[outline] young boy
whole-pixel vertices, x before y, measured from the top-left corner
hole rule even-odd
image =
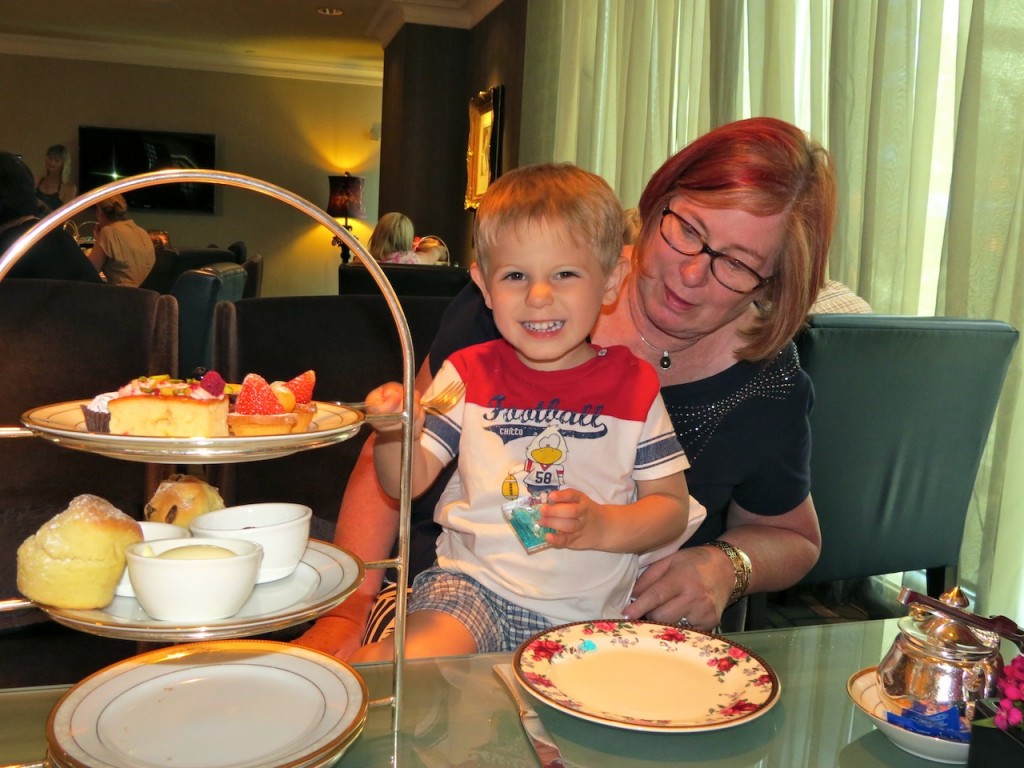
[[[412,495],[425,491],[447,463],[458,458],[458,469],[434,512],[443,531],[437,542],[437,564],[414,579],[407,623],[406,656],[416,657],[513,650],[532,634],[561,623],[621,616],[639,569],[639,553],[679,544],[697,525],[688,527],[690,505],[684,471],[689,465],[665,410],[655,369],[623,347],[597,348],[587,338],[603,307],[614,302],[628,265],[621,258],[623,213],[616,195],[601,178],[570,165],[543,164],[510,171],[488,189],[477,212],[474,232],[479,260],[470,269],[504,338],[457,351],[445,362],[423,399],[460,379],[467,386],[463,401],[444,415],[424,415],[416,402]],[[529,552],[503,515],[503,505],[526,493],[546,493],[539,524],[550,529],[544,550]],[[401,426],[378,422],[374,458],[380,484],[389,495],[399,495]],[[368,413],[394,413],[402,409],[402,385],[388,382],[366,397]],[[352,661],[388,659],[393,652],[390,638],[357,650]]]

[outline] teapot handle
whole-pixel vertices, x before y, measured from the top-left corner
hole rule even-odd
[[[1020,650],[1024,652],[1024,631],[1012,619],[1000,615],[986,618],[967,612],[936,599],[919,593],[905,587],[900,590],[898,599],[902,604],[917,603],[946,614],[974,627],[997,634],[1013,642]]]

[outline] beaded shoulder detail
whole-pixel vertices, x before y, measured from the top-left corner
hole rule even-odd
[[[748,400],[759,398],[774,400],[785,400],[794,389],[800,368],[795,349],[791,347],[781,351],[771,362],[754,367],[753,374],[732,391],[714,400],[686,405],[666,399],[666,406],[677,432],[680,441],[691,464],[695,461],[725,418],[737,407]]]

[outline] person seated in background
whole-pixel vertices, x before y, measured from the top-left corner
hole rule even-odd
[[[428,235],[417,239],[414,246],[414,250],[420,264],[429,265],[448,265],[450,256],[447,246],[441,238],[433,235]]]
[[[872,313],[873,311],[869,303],[844,284],[836,280],[826,279],[825,283],[819,292],[808,314],[839,314]]]
[[[470,273],[492,311],[502,338],[458,350],[446,360],[424,399],[461,381],[466,397],[443,415],[424,414],[416,397],[412,495],[418,496],[434,482],[448,463],[458,461],[457,477],[434,513],[443,531],[437,543],[437,564],[416,577],[410,602],[406,654],[410,657],[512,651],[536,632],[571,621],[621,618],[640,568],[640,555],[667,545],[675,552],[686,533],[691,512],[684,470],[689,466],[663,401],[656,370],[621,344],[603,348],[589,342],[590,331],[603,309],[615,301],[628,266],[621,258],[620,206],[613,190],[599,177],[571,165],[540,164],[509,171],[488,188],[476,213],[474,235],[479,256]],[[383,491],[397,497],[401,480],[402,424],[371,421],[376,433],[374,464]],[[401,412],[403,385],[389,381],[366,396],[367,414]],[[393,656],[391,637],[359,649],[352,661],[383,660]],[[540,519],[515,518],[535,503]]]
[[[150,234],[127,216],[128,208],[125,198],[121,195],[115,195],[99,202],[96,207],[97,224],[95,230],[95,243],[88,256],[96,270],[104,275],[108,283],[114,285],[138,287],[150,273],[156,261],[155,247]]]
[[[403,214],[395,212],[385,214],[380,218],[369,239],[368,248],[371,255],[380,263],[420,264],[419,260],[413,249],[414,226],[411,220]]]
[[[71,167],[70,152],[67,147],[61,144],[54,144],[47,149],[45,157],[45,172],[38,180],[35,187],[35,195],[46,207],[48,212],[55,210],[73,199],[77,194],[77,187],[70,179]]]
[[[6,275],[13,278],[39,278],[101,282],[101,278],[70,233],[61,227],[50,232],[28,249]],[[0,254],[5,253],[9,247],[39,221],[39,204],[35,193],[33,173],[19,156],[8,152],[0,152]]]

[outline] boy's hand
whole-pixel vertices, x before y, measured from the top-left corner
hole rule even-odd
[[[389,414],[400,413],[403,407],[404,389],[401,384],[394,382],[387,382],[368,393],[365,399],[365,410],[368,415]],[[401,422],[376,422],[370,421],[371,426],[379,433],[401,431]],[[420,400],[419,392],[414,391],[414,416],[415,434],[418,434],[423,422],[423,414],[419,404]]]
[[[554,548],[565,548],[581,550],[595,548],[600,539],[600,514],[601,506],[580,490],[570,488],[548,492],[548,502],[541,506],[540,525],[554,529],[557,533],[546,534],[546,541]]]

